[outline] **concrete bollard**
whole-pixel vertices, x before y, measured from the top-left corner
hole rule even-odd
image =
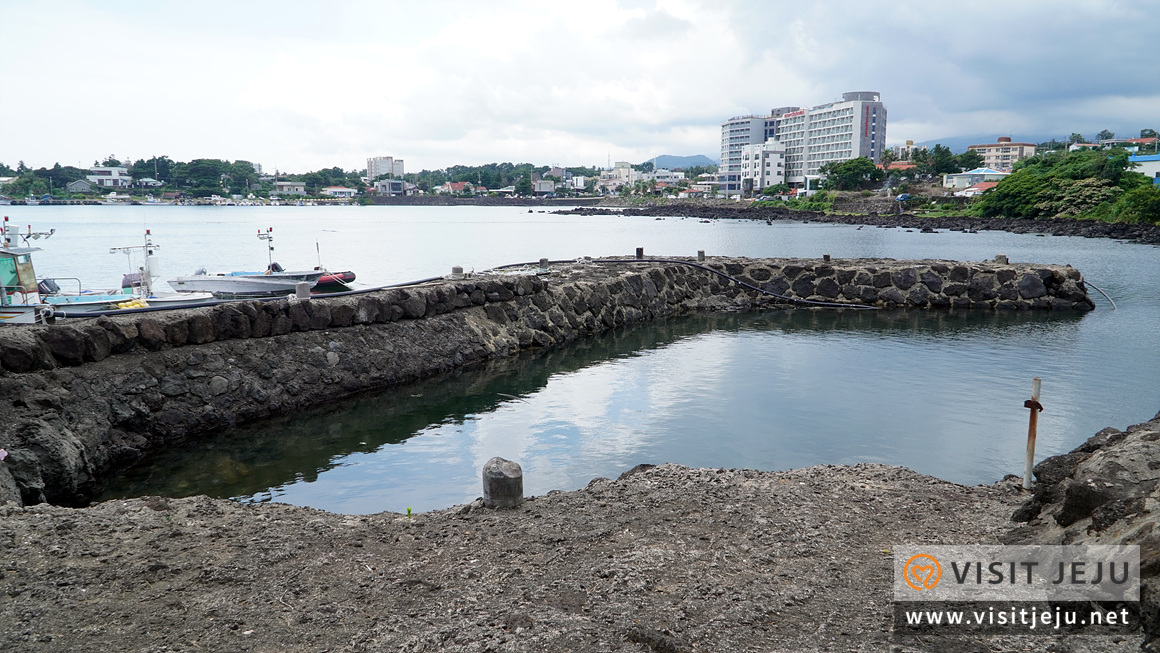
[[[464,275],[462,266],[452,266],[450,278],[454,280],[464,279]]]
[[[705,261],[706,258],[704,250],[698,250],[697,253],[697,260],[700,261]]]
[[[514,508],[523,503],[523,486],[522,469],[519,464],[499,457],[493,457],[484,465],[482,473],[483,487],[483,502],[485,507],[494,508]]]
[[[830,262],[831,260],[831,256],[828,254],[824,254],[823,257],[824,262]]]
[[[308,282],[299,282],[295,284],[295,298],[299,300],[305,300],[310,299],[310,290],[312,285]]]
[[[995,256],[994,263],[1005,264],[1003,265],[1010,264],[1007,255],[1003,254],[999,254]]]
[[[644,257],[644,249],[643,247],[640,247],[636,248],[636,258],[639,259],[643,259]]]

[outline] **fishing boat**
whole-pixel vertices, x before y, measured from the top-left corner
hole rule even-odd
[[[208,292],[218,297],[227,298],[257,297],[287,294],[295,291],[299,283],[308,283],[311,289],[327,271],[322,269],[302,271],[286,271],[272,259],[273,245],[272,227],[264,231],[258,230],[258,238],[266,242],[268,246],[268,265],[265,272],[234,272],[210,274],[203,268],[191,275],[182,275],[168,281],[169,285],[179,293],[198,292]]]
[[[129,270],[133,269],[138,256],[143,257],[143,265],[136,265],[136,271],[123,275],[120,288],[108,290],[82,290],[79,279],[68,279],[77,283],[76,292],[62,291],[59,282],[67,280],[59,278],[45,278],[39,281],[39,291],[44,301],[54,307],[56,317],[87,317],[134,309],[154,309],[189,308],[217,303],[217,298],[208,292],[194,293],[181,293],[154,290],[154,280],[160,276],[158,260],[154,252],[159,246],[151,242],[151,231],[146,229],[144,245],[109,248],[112,254],[125,254],[129,260]]]
[[[31,257],[31,253],[42,249],[37,247],[20,246],[21,240],[25,241],[41,237],[43,233],[33,234],[30,227],[28,236],[21,236],[17,227],[9,224],[9,217],[4,217],[3,224],[0,228],[0,324],[44,324],[53,318],[53,308],[41,300]]]

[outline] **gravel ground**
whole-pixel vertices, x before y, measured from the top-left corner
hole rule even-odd
[[[897,543],[994,543],[1009,527],[1009,514],[1024,498],[1010,481],[979,487],[960,486],[895,467],[863,464],[774,472],[698,469],[669,465],[633,470],[617,480],[595,479],[586,489],[531,498],[520,509],[497,511],[474,504],[424,514],[347,516],[278,504],[250,506],[205,497],[111,501],[79,510],[43,505],[0,508],[0,650],[5,651],[727,651],[983,651],[1016,650],[1093,651],[1136,650],[1138,641],[1085,634],[1059,639],[1035,635],[906,639],[891,632],[891,548]]]

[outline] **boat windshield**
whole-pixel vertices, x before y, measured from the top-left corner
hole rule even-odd
[[[30,255],[25,254],[16,256],[0,256],[0,284],[3,288],[4,303],[8,302],[8,296],[16,292],[30,293],[37,291],[37,284]]]

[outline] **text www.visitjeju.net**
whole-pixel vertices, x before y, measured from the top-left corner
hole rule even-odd
[[[907,626],[995,626],[1020,627],[1032,630],[1043,630],[1077,626],[1103,626],[1130,627],[1128,609],[1105,611],[1083,611],[1072,609],[1041,610],[1011,607],[1007,609],[990,609],[982,611],[962,610],[908,610],[904,612]]]

